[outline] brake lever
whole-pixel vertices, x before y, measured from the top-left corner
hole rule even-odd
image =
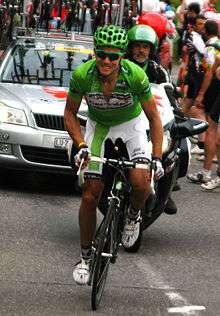
[[[79,176],[84,162],[85,158],[82,158],[80,164],[80,165],[77,172],[77,176]]]
[[[153,196],[155,194],[154,183],[155,183],[154,179],[155,173],[156,164],[157,163],[153,162],[151,164],[151,179],[150,184]]]

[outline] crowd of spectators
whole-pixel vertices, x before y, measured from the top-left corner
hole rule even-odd
[[[177,9],[176,14],[178,20],[177,24],[177,28],[179,36],[178,47],[178,56],[181,63],[179,74],[178,83],[182,90],[183,97],[181,103],[184,114],[191,117],[208,120],[209,126],[208,131],[198,136],[197,145],[192,149],[192,154],[196,154],[198,159],[203,161],[203,167],[195,173],[189,173],[187,177],[190,181],[201,184],[202,189],[208,190],[212,190],[220,186],[220,50],[219,27],[220,15],[215,8],[216,0],[202,1],[191,1],[187,6],[187,1],[183,0]],[[217,167],[216,176],[212,177],[213,163],[217,163]]]

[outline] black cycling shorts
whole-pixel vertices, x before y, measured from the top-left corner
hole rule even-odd
[[[188,86],[187,93],[187,98],[191,99],[195,99],[197,96],[201,86],[204,76],[204,72],[197,72],[193,73],[190,73],[187,77],[185,84],[189,85]]]
[[[205,94],[204,98],[205,112],[210,115],[211,119],[217,123],[218,123],[220,115],[220,80],[219,80],[214,77],[210,85]]]

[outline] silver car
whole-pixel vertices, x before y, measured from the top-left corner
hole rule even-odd
[[[93,45],[91,37],[80,35],[71,38],[57,34],[49,35],[41,35],[39,34],[35,37],[31,37],[23,36],[16,39],[4,55],[0,67],[0,169],[29,169],[39,171],[52,171],[66,173],[71,173],[71,168],[68,160],[66,148],[70,139],[68,134],[65,130],[63,116],[70,78],[72,72],[75,67],[91,58],[93,53]],[[85,102],[83,101],[80,108],[79,115],[82,129],[86,122],[86,114],[87,108]]]

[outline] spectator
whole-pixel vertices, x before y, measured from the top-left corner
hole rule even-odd
[[[205,23],[205,35],[207,39],[206,46],[207,46],[206,51],[206,70],[204,78],[198,94],[195,101],[196,106],[200,107],[204,106],[208,123],[209,121],[209,127],[206,133],[205,142],[205,158],[204,162],[203,169],[193,174],[188,174],[187,178],[193,182],[202,183],[210,182],[211,178],[212,161],[216,153],[216,148],[217,128],[219,119],[220,99],[220,78],[219,74],[220,56],[220,41],[218,37],[218,24],[214,21],[208,19]],[[218,168],[218,176],[220,171]]]
[[[183,111],[185,114],[190,116],[190,110],[194,103],[195,98],[196,98],[202,82],[204,77],[203,57],[204,57],[206,47],[202,37],[204,26],[205,20],[202,15],[198,15],[192,22],[192,31],[188,35],[185,41],[188,56],[187,61],[187,76],[186,81],[188,88],[186,97],[183,101]]]

